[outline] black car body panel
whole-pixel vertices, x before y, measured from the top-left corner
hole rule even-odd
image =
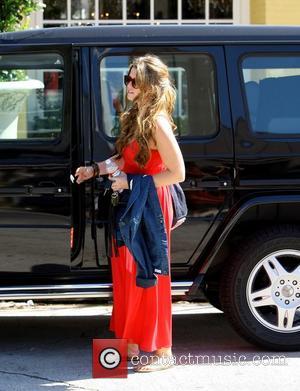
[[[178,140],[186,164],[186,178],[182,185],[186,195],[189,212],[186,224],[172,232],[172,294],[203,299],[203,292],[216,307],[220,305],[217,294],[223,285],[230,291],[229,283],[221,282],[223,273],[239,246],[259,229],[270,230],[274,224],[299,224],[300,186],[300,132],[296,108],[299,77],[297,73],[300,51],[300,27],[249,26],[93,26],[76,28],[55,28],[0,34],[0,72],[21,69],[41,81],[27,100],[27,107],[18,118],[18,136],[0,136],[0,298],[43,298],[110,297],[112,293],[110,262],[105,249],[105,222],[97,220],[97,206],[105,190],[100,178],[78,185],[70,182],[69,177],[79,165],[106,159],[113,153],[118,125],[112,101],[124,96],[119,78],[126,70],[131,58],[150,52],[162,57],[169,65],[179,92],[176,119],[179,131]],[[280,103],[274,109],[269,103],[278,92],[278,100],[290,92],[295,95],[290,104]],[[0,118],[7,114],[0,92]],[[290,342],[285,347],[299,346]],[[44,55],[52,59],[48,65]],[[274,230],[276,238],[282,232]],[[233,275],[241,269],[232,269]],[[34,139],[36,131],[40,139]]]

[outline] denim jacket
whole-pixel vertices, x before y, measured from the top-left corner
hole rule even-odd
[[[131,174],[127,174],[128,182],[130,190],[124,190],[121,194],[122,201],[126,200],[128,202],[122,202],[125,206],[118,206],[116,213],[116,230],[115,235],[118,246],[126,245],[133,256],[137,264],[136,285],[145,288],[153,286],[157,284],[157,274],[169,275],[168,250],[168,246],[166,230],[164,222],[164,218],[159,201],[155,185],[151,175]]]

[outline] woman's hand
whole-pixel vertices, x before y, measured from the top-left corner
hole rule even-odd
[[[76,169],[75,173],[76,181],[78,184],[91,178],[94,176],[94,170],[92,166],[81,166]],[[110,174],[112,172],[108,169],[108,165],[106,164],[107,160],[104,161],[98,162],[97,162],[99,170],[99,176],[104,175]],[[121,170],[123,168],[124,164],[124,160],[122,157],[118,159],[117,158],[118,155],[113,155],[110,159],[114,162],[116,167],[113,167],[113,171],[117,168]]]
[[[127,178],[127,174],[121,171],[119,175],[115,177],[114,177],[111,175],[110,174],[108,178],[112,181],[112,183],[111,187],[113,191],[118,191],[129,188]]]
[[[92,166],[85,166],[87,167],[82,166],[77,168],[75,173],[76,181],[79,185],[82,182],[91,178],[94,176],[94,170]]]

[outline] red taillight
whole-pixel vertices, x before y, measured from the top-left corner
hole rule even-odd
[[[75,228],[71,227],[70,234],[70,247],[72,250],[73,247],[73,243],[74,233],[74,229]]]

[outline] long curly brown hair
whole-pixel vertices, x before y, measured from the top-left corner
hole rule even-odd
[[[157,145],[152,133],[155,128],[157,115],[164,113],[168,118],[174,132],[177,128],[172,117],[176,96],[176,91],[170,77],[168,67],[156,56],[148,53],[147,55],[135,58],[130,65],[128,75],[133,67],[136,69],[136,84],[141,91],[132,103],[131,107],[125,109],[120,118],[121,131],[115,146],[117,153],[121,158],[123,149],[132,139],[136,139],[139,145],[139,150],[135,157],[135,161],[142,167],[145,166],[150,157],[149,141],[151,140]]]

